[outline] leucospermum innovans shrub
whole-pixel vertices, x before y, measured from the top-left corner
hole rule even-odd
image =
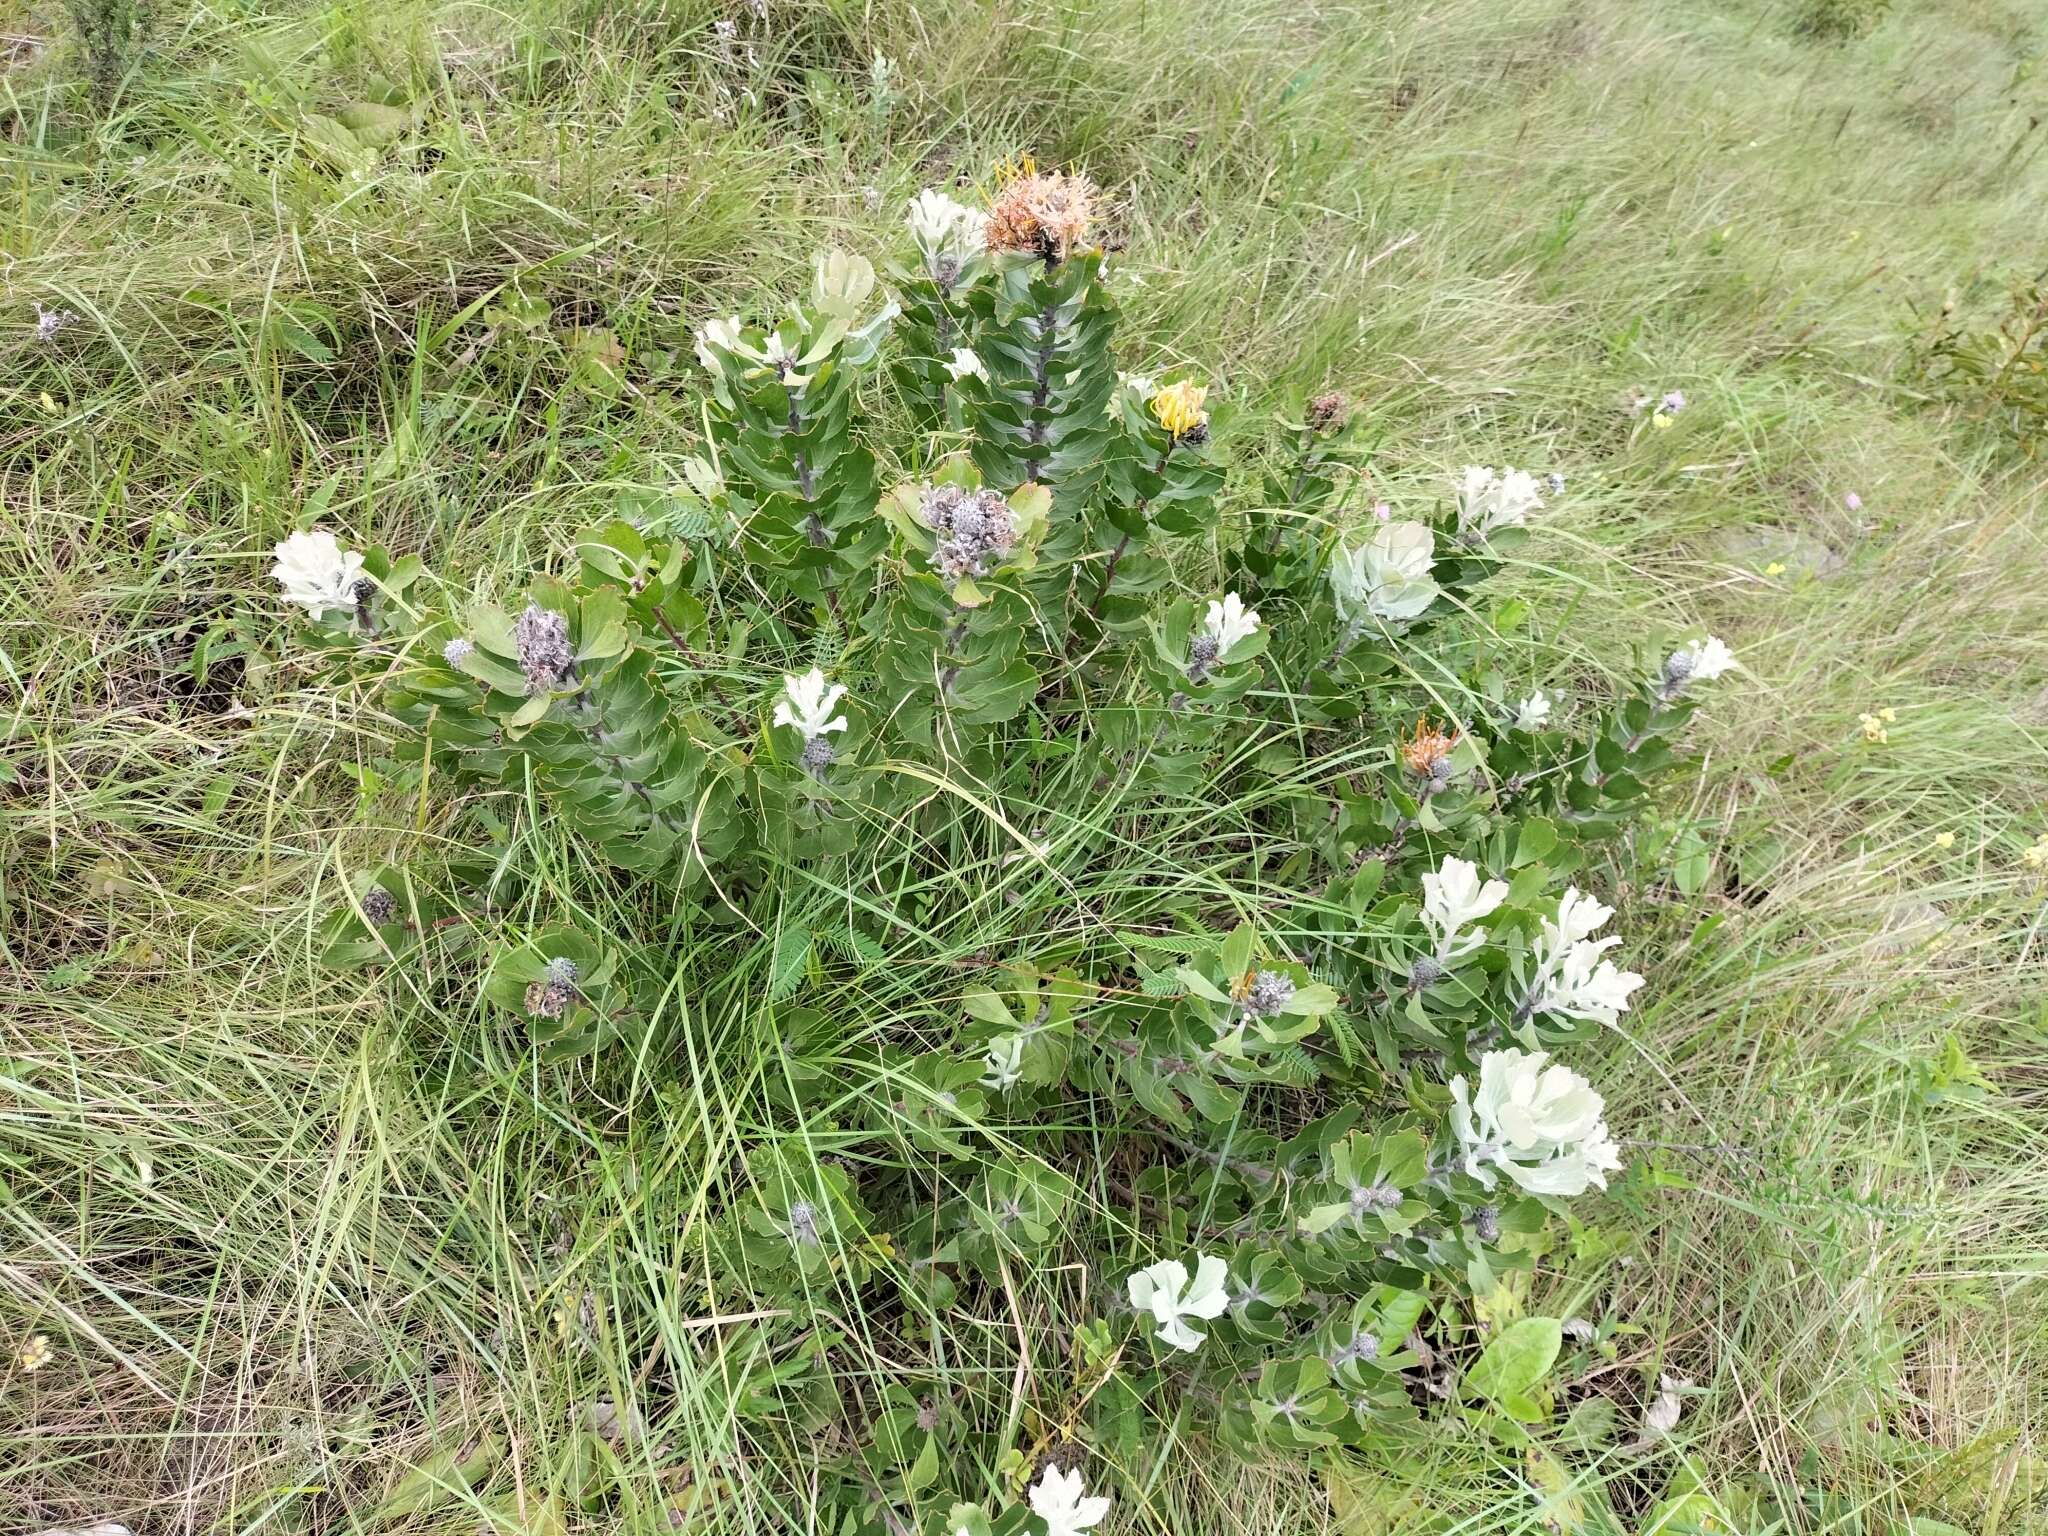
[[[1430,505],[1352,513],[1357,425],[1341,396],[1311,399],[1272,443],[1244,435],[1247,512],[1219,514],[1227,428],[1205,378],[1121,372],[1090,184],[1023,165],[980,207],[922,192],[886,280],[858,256],[821,254],[807,296],[779,317],[714,317],[696,335],[707,436],[669,504],[593,528],[509,602],[443,605],[423,555],[351,554],[327,531],[292,535],[275,573],[312,632],[378,672],[420,785],[450,790],[482,840],[536,803],[660,918],[624,933],[573,918],[525,932],[395,866],[351,890],[325,934],[335,964],[412,965],[417,987],[464,972],[415,964],[431,948],[469,944],[486,956],[484,993],[553,1057],[643,1056],[675,1027],[674,994],[750,985],[778,1043],[772,1123],[732,1149],[688,1288],[741,1320],[712,1340],[739,1434],[802,1460],[783,1493],[808,1528],[838,1532],[1082,1532],[1112,1515],[1149,1423],[1250,1455],[1323,1455],[1458,1413],[1502,1438],[1546,1417],[1560,1323],[1527,1317],[1484,1338],[1458,1320],[1536,1254],[1545,1224],[1624,1165],[1599,1092],[1570,1064],[1574,1046],[1630,1013],[1643,983],[1589,853],[1638,812],[1706,688],[1735,663],[1718,639],[1695,637],[1642,664],[1634,691],[1573,705],[1504,682],[1466,598],[1541,529],[1545,494],[1527,472],[1469,467]],[[949,920],[934,890],[965,907],[1085,902],[1087,922],[1031,923],[1007,948],[941,967],[945,988],[857,1041],[806,994],[880,972],[896,946]],[[1233,864],[1247,884],[1165,879],[1138,854],[1212,804],[1246,807],[1262,850]],[[1023,1349],[1027,1380],[942,1360],[1036,1278],[1079,1323]],[[798,870],[801,888],[849,892],[839,930],[789,929],[780,914]],[[948,885],[950,860],[995,841],[1000,894]],[[768,969],[727,968],[775,934]]]

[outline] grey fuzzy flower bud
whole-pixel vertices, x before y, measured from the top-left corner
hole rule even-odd
[[[1546,477],[1546,485],[1551,494],[1555,495],[1562,494],[1566,486],[1566,477],[1560,472],[1551,472]]]
[[[1374,1334],[1359,1331],[1346,1341],[1336,1346],[1326,1358],[1329,1364],[1333,1367],[1377,1359],[1380,1351],[1379,1341]]]
[[[475,644],[466,638],[458,637],[447,641],[442,650],[443,659],[452,667],[460,667],[475,651]]]
[[[1256,975],[1242,1003],[1245,1013],[1255,1019],[1263,1019],[1277,1014],[1291,1001],[1296,989],[1294,981],[1284,973],[1270,970],[1260,970]]]
[[[816,1210],[810,1201],[798,1200],[790,1206],[788,1216],[791,1240],[801,1245],[814,1248],[820,1246],[820,1240]]]
[[[545,692],[561,684],[573,662],[567,615],[530,603],[514,624],[514,638],[529,694]]]
[[[1499,1241],[1501,1231],[1498,1207],[1488,1205],[1481,1208],[1472,1215],[1472,1223],[1475,1235],[1483,1242],[1492,1243]]]
[[[1200,633],[1191,640],[1187,673],[1191,682],[1200,683],[1206,680],[1211,669],[1220,655],[1220,644],[1216,637],[1207,633]]]
[[[1432,957],[1424,956],[1415,961],[1410,973],[1408,984],[1410,989],[1418,991],[1442,979],[1447,973],[1444,966]]]
[[[822,776],[824,771],[835,759],[835,751],[829,739],[822,734],[806,740],[799,760],[804,770],[814,776]]]
[[[580,978],[580,965],[573,959],[565,956],[551,959],[546,966],[545,973],[546,980],[551,984],[565,986],[574,986]]]
[[[391,892],[380,886],[372,886],[361,895],[361,907],[363,916],[371,926],[383,926],[395,920],[398,914],[398,904]]]

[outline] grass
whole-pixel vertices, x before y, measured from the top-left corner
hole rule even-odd
[[[1561,1304],[1633,1323],[1610,1383],[1630,1411],[1661,1368],[1694,1384],[1666,1449],[1579,1467],[1587,1529],[1635,1528],[1663,1493],[1696,1482],[1739,1531],[2021,1533],[2048,1508],[2048,1011],[2043,1011],[2044,887],[2020,854],[2048,825],[2048,504],[2038,464],[1900,382],[1912,307],[2041,260],[2044,27],[2022,4],[1929,0],[1843,46],[1803,39],[1795,6],[1716,0],[1678,13],[1606,0],[1148,6],[1137,2],[745,7],[729,61],[707,4],[255,5],[162,9],[150,48],[96,119],[57,8],[5,5],[7,362],[0,398],[0,859],[0,1336],[51,1335],[57,1359],[34,1375],[0,1369],[0,1523],[12,1530],[120,1518],[140,1532],[477,1528],[477,1499],[379,1506],[415,1469],[489,1450],[527,1530],[661,1531],[681,1506],[714,1531],[805,1529],[800,1494],[774,1465],[738,1459],[727,1405],[743,1361],[691,1259],[736,1147],[776,1117],[772,943],[675,1010],[648,1057],[602,1073],[553,1069],[429,978],[334,976],[315,965],[312,931],[350,870],[446,857],[447,820],[378,786],[388,733],[367,697],[335,695],[269,597],[264,551],[315,505],[359,542],[420,551],[451,590],[504,592],[618,498],[670,485],[696,430],[684,395],[611,403],[575,389],[545,346],[480,345],[475,306],[515,277],[578,325],[611,327],[648,380],[706,316],[769,301],[827,238],[878,253],[911,191],[1020,149],[1083,165],[1117,194],[1131,365],[1187,359],[1217,376],[1241,442],[1288,389],[1346,388],[1380,433],[1372,494],[1420,498],[1466,461],[1567,473],[1541,562],[1519,572],[1530,678],[1571,692],[1625,671],[1637,640],[1704,616],[1747,665],[1696,732],[1700,768],[1610,875],[1636,931],[1662,935],[1643,1006],[1592,1073],[1661,1191],[1586,1207]],[[924,894],[929,924],[871,972],[835,966],[809,999],[854,1038],[945,1008],[967,955],[1073,929],[1157,877],[1214,894],[1244,876],[1243,807],[1215,806],[1086,888],[1064,892],[1017,877],[993,836]],[[1451,1432],[1337,1490],[1346,1530],[1522,1531],[1575,1519]],[[1171,1454],[1131,1474],[1131,1530],[1337,1530],[1328,1490],[1302,1474]],[[648,920],[572,840],[532,816],[508,830],[505,919]],[[1006,1394],[1082,1300],[1054,1276],[951,1328],[940,1376]],[[619,1449],[600,1511],[547,1497],[582,1480],[570,1426],[597,1400],[655,1406]],[[388,98],[409,102],[394,142],[357,153],[309,148],[305,115]],[[825,925],[849,893],[791,872],[784,921]],[[1692,402],[1668,432],[1646,432],[1624,399],[1679,387]],[[1676,887],[1667,836],[1695,837],[1713,862],[1697,894]],[[1990,1093],[1938,1092],[1948,1041],[1980,1068]],[[897,1364],[853,1314],[848,1358],[878,1381]],[[895,97],[875,104],[867,60],[895,60]],[[1887,743],[1863,742],[1859,713],[1895,708]],[[44,345],[34,305],[78,317]]]

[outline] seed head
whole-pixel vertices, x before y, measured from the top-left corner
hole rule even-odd
[[[545,692],[559,685],[567,675],[573,660],[569,641],[567,616],[554,610],[542,608],[530,602],[514,625],[514,636],[520,662],[526,678],[529,695]]]
[[[1351,406],[1343,394],[1332,391],[1314,397],[1308,405],[1307,422],[1312,431],[1322,434],[1333,433],[1346,424]]]
[[[527,1012],[533,1017],[546,1020],[554,1020],[562,1018],[578,995],[574,984],[544,979],[533,982],[525,991],[524,1001]]]
[[[360,902],[363,916],[371,926],[381,927],[394,921],[398,915],[398,904],[392,893],[381,886],[372,886],[362,894]]]

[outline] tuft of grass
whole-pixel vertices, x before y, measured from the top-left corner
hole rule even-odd
[[[595,930],[696,919],[643,911],[559,829],[528,815],[488,851],[449,846],[443,809],[383,791],[381,723],[298,654],[265,585],[268,545],[315,510],[362,541],[420,550],[451,589],[492,593],[596,512],[671,485],[698,427],[654,402],[582,389],[559,346],[486,331],[482,308],[512,290],[544,299],[558,325],[610,329],[642,378],[689,368],[689,327],[780,287],[824,238],[877,252],[908,194],[1021,149],[1084,166],[1114,194],[1128,335],[1216,374],[1248,442],[1289,390],[1346,389],[1379,434],[1362,500],[1431,497],[1468,460],[1566,473],[1540,562],[1518,573],[1531,671],[1562,696],[1626,667],[1641,635],[1706,617],[1744,657],[1668,821],[1605,874],[1665,956],[1595,1075],[1656,1194],[1595,1204],[1571,1231],[1571,1291],[1525,1298],[1630,1325],[1601,1389],[1632,1415],[1664,1371],[1691,1383],[1668,1441],[1572,1473],[1588,1529],[1635,1529],[1689,1488],[1739,1531],[2018,1533],[2041,1519],[2048,1424],[2048,1022],[2041,1001],[2048,890],[2021,855],[2048,826],[2048,500],[2037,473],[1913,387],[1900,365],[1911,306],[2039,244],[2039,17],[2000,0],[1933,0],[1838,48],[1802,42],[1783,9],[1722,0],[1673,15],[1609,0],[1307,3],[712,7],[535,0],[490,7],[404,4],[171,10],[101,115],[82,111],[78,58],[40,12],[9,14],[5,353],[0,475],[0,1336],[50,1335],[49,1366],[0,1366],[0,1510],[9,1529],[120,1519],[140,1530],[808,1529],[802,1484],[771,1465],[732,1470],[729,1400],[748,1363],[694,1247],[742,1140],[778,1120],[777,935],[617,1070],[554,1069],[475,1011],[429,1009],[407,979],[322,972],[312,933],[352,870],[490,854],[506,921],[570,909]],[[950,1008],[976,960],[1109,919],[1144,890],[1220,887],[1249,868],[1250,806],[1209,805],[1131,832],[1114,882],[1025,880],[989,828],[879,964],[837,955],[811,1000],[853,1039]],[[1213,1463],[1161,1423],[1120,1504],[1129,1530],[1530,1530],[1558,1509],[1452,1433],[1332,1480]],[[1059,1349],[1088,1298],[1047,1275],[1019,1278],[1006,1315],[952,1320],[909,1361],[850,1314],[842,1376],[860,1393],[908,1371],[941,1387],[1004,1392]],[[865,893],[789,869],[784,926],[829,936]],[[630,1409],[590,1510],[558,1492],[592,1485],[570,1431],[600,1400]],[[1627,401],[1678,387],[1692,402],[1667,432],[1647,432]],[[900,844],[880,828],[870,878],[902,900]],[[1860,713],[1897,711],[1885,743],[1863,741]],[[892,97],[871,99],[874,53],[894,60]],[[78,317],[44,341],[35,306]]]

